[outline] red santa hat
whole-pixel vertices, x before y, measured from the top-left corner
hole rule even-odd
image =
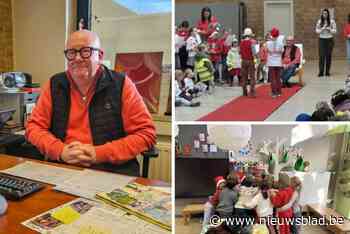
[[[225,178],[224,180],[223,176],[218,176],[214,178],[214,179],[216,183],[216,188],[219,188],[220,184],[225,182]]]
[[[277,38],[279,35],[279,30],[277,28],[273,27],[271,30],[270,34],[273,38]]]

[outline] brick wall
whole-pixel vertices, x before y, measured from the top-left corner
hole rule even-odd
[[[13,44],[12,39],[13,41],[12,30],[12,17],[11,0],[0,0],[0,72],[12,70],[13,68]]]
[[[346,54],[345,44],[345,40],[342,35],[343,27],[347,20],[347,16],[350,12],[350,0],[294,0],[294,31],[296,40],[304,44],[306,59],[314,59],[318,58],[318,37],[315,31],[315,26],[320,14],[320,9],[325,7],[330,8],[335,8],[335,18],[337,25],[338,32],[335,38],[335,48],[333,52],[333,57],[335,58],[344,59]],[[246,5],[248,18],[247,20],[248,26],[252,28],[256,35],[262,36],[264,32],[264,0],[242,0]]]

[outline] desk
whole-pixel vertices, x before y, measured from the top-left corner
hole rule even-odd
[[[4,216],[0,216],[0,234],[15,234],[19,233],[21,234],[38,233],[22,225],[21,226],[21,222],[40,214],[51,209],[73,200],[78,197],[53,190],[51,185],[47,185],[44,189],[22,200],[18,201],[9,201],[9,206],[7,212]],[[16,165],[25,161],[33,161],[45,164],[75,169],[82,169],[77,167],[66,165],[53,163],[27,159],[23,158],[15,157],[3,154],[0,154],[0,170],[6,169]],[[137,178],[136,182],[146,185],[157,186],[170,186],[167,183],[160,181],[141,178]]]

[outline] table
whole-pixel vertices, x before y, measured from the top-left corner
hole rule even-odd
[[[22,225],[20,223],[44,212],[61,205],[77,198],[76,196],[71,195],[61,192],[56,191],[51,188],[55,187],[51,185],[47,185],[44,189],[31,195],[30,196],[19,201],[8,201],[8,209],[4,216],[0,216],[0,234],[12,234],[19,233],[21,234],[38,233]],[[45,164],[74,169],[81,170],[83,169],[81,168],[73,166],[49,162],[40,161],[0,154],[0,170],[3,170],[12,167],[25,161],[33,161]],[[169,184],[158,180],[151,180],[139,177],[135,181],[144,185],[157,186],[169,186]]]

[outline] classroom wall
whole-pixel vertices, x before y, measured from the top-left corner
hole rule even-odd
[[[63,71],[65,66],[65,61],[63,52],[66,38],[66,1],[62,0],[30,0],[13,0],[13,18],[14,38],[14,70],[26,72],[32,74],[33,82],[38,82],[42,85],[54,74]]]
[[[337,145],[333,137],[327,136],[320,137],[319,135],[296,144],[296,147],[303,149],[304,160],[312,162],[311,163],[312,170],[319,171],[323,171],[327,170],[327,165],[329,157],[341,146]],[[298,125],[255,125],[252,129],[252,140],[253,145],[268,139],[276,140],[277,135],[279,139],[286,138],[286,144],[287,146],[291,145],[292,141],[292,129]],[[305,126],[310,128],[310,129],[316,136],[321,132],[325,132],[325,128],[329,127],[325,125],[319,126],[315,125]]]
[[[294,31],[297,42],[302,42],[304,45],[306,59],[318,59],[318,36],[315,32],[316,23],[319,18],[321,8],[335,8],[335,18],[337,25],[338,32],[335,38],[335,47],[333,53],[333,58],[345,59],[346,54],[345,45],[345,40],[342,35],[342,30],[347,18],[347,16],[350,12],[350,1],[344,0],[311,0],[307,1],[303,0],[293,0],[294,8]],[[264,1],[260,0],[241,0],[246,4],[247,8],[248,19],[247,20],[248,26],[252,27],[254,32],[258,35],[263,35],[264,31]]]
[[[100,35],[103,47],[106,49],[105,58],[111,61],[113,68],[115,61],[115,54],[118,52],[124,53],[131,52],[150,52],[163,51],[163,64],[171,64],[171,13],[140,16],[117,4],[113,4],[111,0],[100,0],[98,1],[92,1],[92,14],[100,18],[101,22],[96,21],[93,16],[92,25],[92,29]]]
[[[335,38],[335,47],[333,53],[333,58],[345,59],[346,53],[345,40],[342,34],[343,27],[347,20],[347,16],[350,12],[350,1],[346,0],[300,0],[292,0],[294,7],[294,31],[297,42],[302,42],[304,45],[305,51],[305,59],[318,59],[318,37],[315,31],[316,22],[320,15],[320,9],[325,8],[335,8],[335,18],[337,25],[338,32]],[[256,36],[263,36],[264,32],[264,1],[268,0],[241,0],[247,7],[247,25],[253,29]],[[206,3],[219,2],[230,2],[235,3],[238,1],[232,0],[175,0],[175,3],[197,3],[205,5]],[[271,0],[274,1],[284,1],[282,0]],[[198,12],[193,14],[201,15]]]
[[[12,1],[10,0],[0,0],[0,72],[12,71],[13,67],[13,42],[12,37],[13,33],[12,20]]]

